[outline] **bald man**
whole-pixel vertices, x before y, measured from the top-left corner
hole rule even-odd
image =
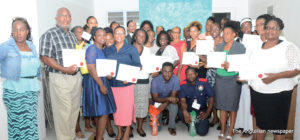
[[[49,84],[51,101],[54,121],[56,134],[58,140],[75,140],[75,128],[78,115],[79,111],[80,103],[81,83],[82,79],[80,74],[75,64],[71,66],[67,67],[63,67],[62,53],[62,49],[75,49],[75,45],[77,41],[75,36],[69,29],[71,21],[71,16],[70,12],[67,8],[63,7],[57,10],[57,13],[55,18],[56,22],[56,26],[50,29],[43,34],[40,39],[40,57],[42,61],[45,65],[45,71],[49,73]]]

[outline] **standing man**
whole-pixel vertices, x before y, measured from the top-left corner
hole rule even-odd
[[[209,128],[209,124],[208,117],[210,116],[214,103],[214,92],[211,86],[208,84],[206,79],[202,78],[198,79],[197,76],[198,75],[195,69],[195,68],[190,67],[186,69],[186,80],[181,83],[180,91],[179,95],[181,107],[181,110],[179,111],[179,115],[181,119],[185,122],[187,126],[189,126],[191,122],[191,117],[190,112],[195,111],[197,115],[196,122],[195,126],[197,134],[201,136],[205,136],[208,132]]]
[[[55,19],[56,21],[56,27],[51,28],[42,35],[40,39],[40,53],[41,59],[45,64],[45,69],[49,74],[49,84],[51,101],[52,105],[53,115],[55,126],[56,135],[58,140],[75,140],[75,128],[78,115],[79,111],[80,101],[81,83],[82,79],[80,74],[77,70],[76,64],[68,67],[63,67],[62,53],[62,49],[75,49],[75,45],[77,41],[75,36],[69,29],[71,21],[71,16],[70,11],[66,8],[63,7],[58,9]]]
[[[173,64],[169,62],[165,62],[162,67],[161,74],[157,77],[152,80],[151,87],[152,98],[154,102],[154,106],[158,108],[158,110],[162,111],[166,109],[169,111],[169,122],[168,129],[169,133],[173,136],[177,135],[176,134],[175,120],[177,115],[178,110],[178,106],[177,103],[179,100],[177,97],[180,89],[180,85],[179,80],[173,73]],[[158,130],[160,131],[162,126],[162,112],[158,115],[159,121],[159,125],[160,123]]]
[[[126,33],[128,33],[126,37],[126,40],[128,44],[132,44],[132,38],[134,33],[136,29],[136,24],[133,20],[129,20],[127,23],[127,28],[128,32]]]

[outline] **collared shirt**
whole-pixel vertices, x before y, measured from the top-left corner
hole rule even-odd
[[[174,75],[173,74],[171,78],[167,83],[164,79],[161,73],[160,75],[152,80],[151,87],[151,93],[154,94],[158,94],[159,97],[162,98],[170,97],[170,95],[172,91],[178,91],[180,90],[180,86],[179,79]]]
[[[184,98],[186,99],[187,107],[187,111],[190,112],[193,110],[192,105],[195,98],[197,101],[197,103],[201,105],[200,110],[206,110],[207,108],[208,98],[214,97],[215,95],[214,91],[209,84],[205,81],[204,81],[197,79],[194,85],[186,81],[183,82],[185,83],[181,85],[179,94],[179,98]]]
[[[141,67],[140,59],[139,56],[138,52],[136,48],[126,43],[125,42],[121,49],[117,52],[117,49],[115,45],[110,46],[112,47],[104,48],[103,50],[107,58],[108,59],[112,59],[117,60],[117,64],[116,75],[111,81],[111,86],[114,87],[122,87],[127,86],[132,84],[128,84],[124,85],[122,81],[116,80],[119,68],[119,64],[124,64],[134,66]]]
[[[46,56],[53,59],[58,63],[63,66],[62,53],[62,49],[75,49],[75,46],[77,42],[77,40],[74,34],[70,31],[67,33],[61,28],[57,26],[50,29],[45,33],[41,36],[40,41],[40,55],[42,56]],[[45,70],[50,72],[61,73],[63,72],[56,70],[52,68],[47,65],[45,65]]]

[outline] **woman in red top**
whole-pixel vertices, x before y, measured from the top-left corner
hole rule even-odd
[[[181,31],[180,27],[177,26],[172,29],[172,33],[171,33],[173,40],[170,45],[174,47],[176,50],[180,60],[180,63],[174,70],[174,74],[178,76],[179,80],[182,81],[186,79],[185,72],[185,70],[187,67],[185,64],[184,67],[181,63],[182,63],[182,58],[183,52],[187,52],[187,47],[186,47],[187,45],[185,41],[180,40]]]

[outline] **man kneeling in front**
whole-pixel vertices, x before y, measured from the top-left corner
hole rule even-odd
[[[197,73],[195,69],[191,67],[190,67],[186,69],[186,80],[182,82],[181,83],[179,95],[180,102],[181,106],[181,110],[179,110],[179,115],[182,121],[184,121],[188,128],[191,123],[192,119],[190,112],[195,111],[197,115],[195,125],[197,134],[201,136],[205,136],[208,132],[209,128],[209,123],[208,119],[211,113],[214,103],[214,97],[215,95],[213,90],[211,86],[208,84],[206,79],[202,78],[197,78]],[[208,99],[210,101],[207,103]]]

